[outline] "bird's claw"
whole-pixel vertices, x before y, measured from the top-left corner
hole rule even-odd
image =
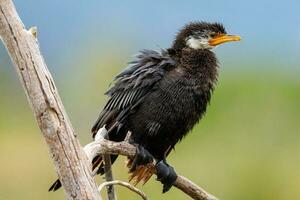
[[[153,157],[143,146],[139,145],[137,145],[136,148],[136,153],[132,163],[131,167],[129,171],[131,172],[135,171],[137,167],[141,165],[145,165],[149,163],[153,162]]]
[[[157,178],[157,180],[161,182],[163,185],[163,193],[164,193],[170,190],[170,189],[173,185],[177,178],[177,175],[173,167],[169,166],[163,159],[156,164]]]

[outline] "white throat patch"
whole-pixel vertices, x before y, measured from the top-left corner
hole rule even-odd
[[[204,38],[199,38],[199,39],[192,36],[188,38],[186,42],[187,46],[191,47],[189,48],[198,49],[212,49],[212,46],[209,45],[208,39]]]

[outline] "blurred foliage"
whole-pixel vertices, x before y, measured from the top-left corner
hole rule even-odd
[[[171,164],[176,168],[177,172],[189,178],[223,200],[239,200],[296,199],[300,198],[300,174],[299,170],[300,162],[300,125],[299,121],[300,115],[300,80],[295,78],[295,74],[277,70],[270,72],[256,69],[248,71],[222,67],[220,73],[220,79],[208,111],[202,121],[194,129],[176,148],[169,158]],[[56,178],[54,168],[46,146],[37,126],[22,89],[12,68],[3,64],[0,68],[0,111],[0,199],[46,199],[64,199],[64,194],[62,190],[54,193],[48,193],[47,189]],[[120,69],[114,66],[123,66],[124,60],[110,56],[111,51],[98,58],[83,57],[82,62],[72,66],[73,74],[66,72],[61,74],[53,69],[53,74],[65,105],[75,128],[82,142],[86,144],[90,139],[89,129],[105,100],[104,93],[113,77]],[[186,199],[186,196],[175,188],[166,194],[161,194],[161,185],[153,178],[144,186],[140,186],[150,199]],[[126,180],[128,174],[122,157],[114,167],[115,178]],[[118,187],[119,199],[137,199],[140,198],[125,189]]]

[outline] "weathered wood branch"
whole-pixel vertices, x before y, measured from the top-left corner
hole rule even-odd
[[[51,75],[48,70],[40,51],[34,32],[26,30],[16,11],[12,1],[10,0],[0,0],[0,35],[7,49],[14,64],[15,68],[18,73],[22,84],[39,126],[51,153],[53,157],[54,164],[59,177],[65,190],[67,198],[81,200],[85,199],[94,200],[100,200],[101,196],[91,175],[90,167],[88,165],[87,159],[75,134],[64,108]]]
[[[104,153],[102,157],[104,162],[104,166],[105,178],[106,182],[110,182],[114,180],[113,177],[112,169],[112,165],[110,155]],[[105,187],[107,187],[107,192],[108,200],[116,200],[117,198],[115,191],[114,186],[113,184],[109,184]]]
[[[94,142],[87,144],[84,148],[85,151],[89,159],[92,160],[95,156],[105,154],[112,154],[121,155],[129,157],[134,157],[136,153],[136,147],[132,145],[125,141],[123,142],[113,142],[105,139],[103,136],[106,135],[106,130],[105,128],[101,128],[96,135],[95,140]],[[192,198],[196,200],[218,200],[217,198],[210,194],[200,187],[198,186],[194,183],[183,176],[179,175],[178,176],[174,185],[177,188]],[[154,169],[154,163],[151,167]],[[156,173],[155,170],[154,173]]]
[[[126,182],[118,180],[113,180],[115,181],[110,181],[102,183],[98,188],[100,192],[106,185],[106,187],[108,186],[115,185],[119,185],[123,186],[136,193],[144,200],[148,200],[148,199],[145,193],[140,190],[137,188]]]

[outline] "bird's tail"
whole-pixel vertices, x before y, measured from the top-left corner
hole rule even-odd
[[[122,124],[115,122],[110,126],[108,126],[108,130],[109,129],[107,133],[109,138],[109,140],[117,142],[123,141],[125,138],[128,131]],[[101,155],[97,156],[92,160],[92,169],[93,173],[95,170],[96,174],[104,175],[104,163]],[[62,186],[60,181],[58,180],[56,180],[49,189],[48,191],[55,191],[59,189]],[[111,155],[111,163],[113,164],[117,158],[119,156],[117,155]],[[97,122],[95,126],[94,126],[92,131],[95,135],[98,130],[96,125],[98,124]]]
[[[51,192],[49,191],[53,191],[53,192],[59,189],[62,185],[59,179],[57,179],[51,186],[48,191]]]
[[[97,156],[93,159],[92,164],[92,168],[93,172],[95,170],[96,174],[98,174],[103,175],[105,171],[104,170],[104,163],[101,155]],[[59,189],[62,185],[59,179],[57,179],[51,186],[48,191],[53,191],[53,192]],[[118,156],[116,155],[111,155],[111,163],[113,164],[116,160]],[[97,168],[99,169],[96,169]]]
[[[138,166],[136,170],[134,172],[130,173],[129,179],[130,183],[131,181],[135,182],[132,184],[136,185],[141,182],[144,185],[151,177],[154,173],[155,168],[154,170],[153,166],[148,165],[144,165],[142,166]],[[99,166],[96,172],[98,174],[103,175],[104,173],[104,162],[103,164],[102,156],[97,156],[94,160],[93,166],[93,170],[98,166]],[[62,185],[59,179],[57,179],[51,186],[48,191],[53,191],[53,192],[61,188]],[[132,159],[128,159],[127,166],[128,167],[130,167],[132,163]],[[117,156],[113,155],[113,158],[111,158],[112,163],[116,160]]]

